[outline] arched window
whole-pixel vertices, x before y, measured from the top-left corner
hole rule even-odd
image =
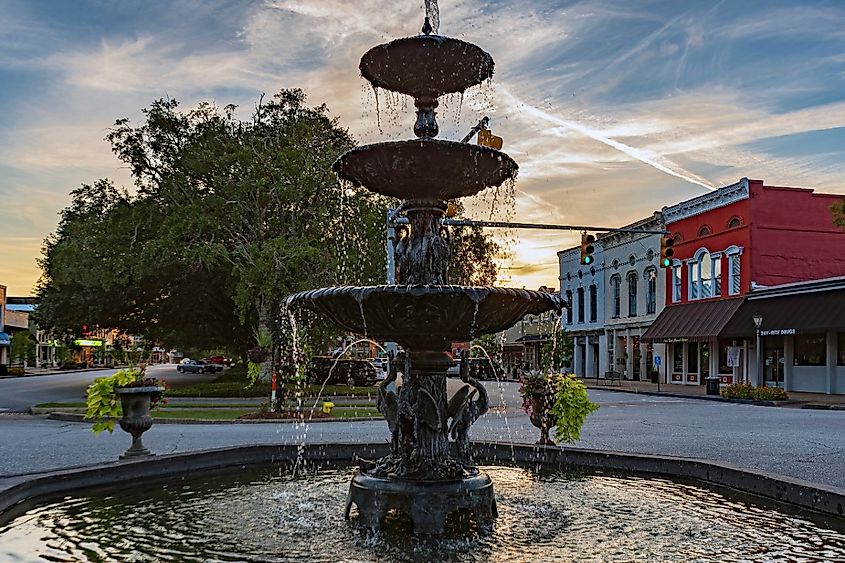
[[[568,324],[572,324],[573,318],[573,310],[572,299],[573,295],[571,290],[566,290],[566,323]]]
[[[621,288],[621,278],[618,274],[611,277],[610,280],[611,292],[613,300],[613,317],[617,318],[621,316],[621,298],[620,294]]]
[[[680,302],[682,295],[682,270],[683,266],[681,262],[674,259],[672,267],[672,280],[673,288],[672,299],[674,303]]]
[[[702,248],[697,251],[693,260],[689,263],[688,270],[689,274],[688,279],[688,298],[692,300],[708,298],[721,295],[721,254],[711,255],[707,248]]]
[[[736,246],[730,246],[725,251],[727,258],[727,270],[728,280],[727,287],[728,295],[739,295],[741,292],[741,259],[742,249]]]
[[[728,227],[729,228],[734,228],[738,227],[742,225],[742,221],[740,217],[738,216],[734,216],[729,220]]]
[[[711,230],[709,226],[708,225],[704,225],[699,228],[698,235],[700,237],[706,236],[710,234],[711,234]]]
[[[631,317],[637,316],[637,303],[638,281],[638,274],[634,271],[632,271],[627,274],[628,292],[628,316]]]
[[[577,306],[578,322],[583,323],[585,318],[584,313],[585,309],[584,304],[584,290],[582,286],[577,289],[577,294],[578,302]]]
[[[597,322],[597,285],[593,284],[589,286],[590,309],[590,313],[589,317],[591,322]]]
[[[657,270],[652,267],[645,270],[644,277],[647,283],[646,304],[646,314],[652,314],[656,312],[656,300],[657,278]]]

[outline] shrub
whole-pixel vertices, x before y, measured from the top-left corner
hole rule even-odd
[[[553,373],[548,375],[533,376],[525,377],[521,381],[520,393],[523,399],[523,407],[527,413],[531,415],[531,395],[546,395],[550,397],[548,414],[552,416],[555,422],[555,437],[559,442],[574,443],[580,439],[580,431],[588,415],[600,407],[588,400],[586,386],[572,374],[567,373],[559,374]]]
[[[721,391],[721,395],[726,398],[741,399],[753,399],[754,386],[748,383],[741,383],[735,383],[727,386]]]
[[[8,375],[21,376],[25,374],[24,369],[23,367],[19,367],[15,366],[17,367],[9,367],[7,371]]]
[[[760,401],[787,400],[789,396],[784,389],[773,387],[756,387],[748,383],[737,383],[726,386],[721,392],[721,395],[726,398],[751,400]]]
[[[759,387],[754,389],[753,396],[755,400],[761,401],[788,400],[788,395],[784,389],[775,387]]]

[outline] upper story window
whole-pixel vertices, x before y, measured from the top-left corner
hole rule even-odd
[[[672,282],[673,286],[672,295],[672,301],[676,303],[680,302],[682,294],[682,264],[678,261],[674,261],[672,268]]]
[[[704,225],[699,228],[698,232],[698,236],[701,237],[709,235],[712,232],[709,226],[705,225]]]
[[[584,289],[580,286],[577,290],[577,299],[578,303],[577,304],[578,322],[583,323],[585,318],[584,313],[585,308],[584,307]]]
[[[738,227],[742,225],[742,221],[740,217],[736,216],[734,216],[729,220],[728,227],[729,228],[734,228]]]
[[[657,272],[655,268],[648,268],[645,272],[645,279],[647,283],[646,302],[646,314],[652,314],[656,312],[656,300],[657,278]]]
[[[637,304],[638,282],[638,277],[637,273],[632,271],[628,273],[627,277],[628,289],[628,316],[632,317],[637,315]]]
[[[702,248],[697,252],[693,261],[689,263],[688,268],[689,273],[688,280],[688,298],[692,300],[708,298],[721,295],[721,258],[720,254],[713,256],[706,249]]]
[[[728,295],[738,295],[741,291],[741,257],[742,249],[736,246],[732,246],[725,250],[727,257],[727,276],[728,274],[727,287]]]
[[[571,290],[566,290],[566,324],[572,324],[573,311],[572,302],[572,297],[573,295]]]
[[[589,286],[590,309],[590,313],[589,317],[591,322],[597,322],[597,285],[593,284]]]
[[[620,298],[621,284],[621,277],[618,275],[614,275],[610,280],[611,290],[613,301],[613,317],[617,318],[621,316],[621,302]]]

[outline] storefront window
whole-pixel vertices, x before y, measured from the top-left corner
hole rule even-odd
[[[733,368],[728,366],[729,348],[733,345],[728,341],[719,341],[719,355],[718,360],[719,366],[718,370],[719,374],[733,374]]]
[[[799,334],[795,336],[794,355],[794,365],[799,366],[822,366],[826,365],[826,338],[825,334]]]
[[[845,332],[840,332],[838,335],[838,355],[837,366],[845,366]]]
[[[687,349],[688,351],[688,373],[696,373],[697,375],[699,369],[698,364],[698,343],[690,342]]]
[[[683,370],[683,343],[679,342],[673,343],[673,372],[677,373],[681,373]]]

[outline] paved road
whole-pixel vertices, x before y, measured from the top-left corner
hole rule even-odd
[[[714,460],[845,488],[845,411],[822,411],[776,408],[590,390],[590,397],[603,407],[587,419],[578,447],[639,453],[671,455]],[[0,476],[5,476],[113,460],[129,445],[129,437],[118,429],[111,435],[92,436],[88,424],[52,421],[34,417],[0,415]],[[145,444],[158,453],[180,452],[242,444],[283,443],[371,442],[387,439],[388,431],[383,421],[353,423],[273,424],[245,425],[229,424],[207,425],[157,424],[144,436]],[[506,414],[497,409],[479,420],[472,430],[472,439],[533,443],[539,433],[516,405],[510,404]],[[515,397],[516,384],[506,385],[506,396]]]
[[[0,411],[25,412],[33,405],[48,402],[75,402],[84,401],[86,388],[95,378],[113,374],[116,370],[109,369],[103,370],[65,373],[59,374],[0,379]],[[215,376],[177,373],[175,365],[148,366],[147,371],[150,377],[165,378],[170,385],[184,385],[196,382],[212,380]]]

